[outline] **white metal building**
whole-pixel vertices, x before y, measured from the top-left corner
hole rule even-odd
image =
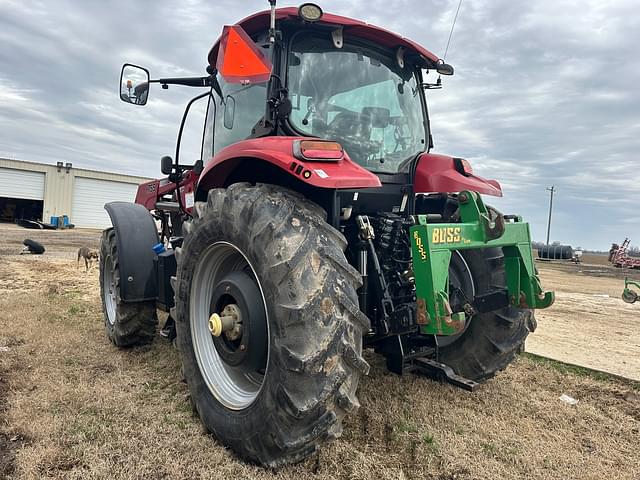
[[[151,179],[148,178],[75,168],[70,164],[61,164],[53,165],[0,158],[0,220],[11,221],[21,218],[49,222],[52,216],[67,215],[71,223],[78,227],[93,228],[104,228],[110,225],[109,217],[103,207],[105,203],[113,201],[134,201],[139,184]]]

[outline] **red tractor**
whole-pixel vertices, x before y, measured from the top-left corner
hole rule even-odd
[[[151,83],[206,88],[188,104],[179,132],[175,158],[162,157],[161,170],[168,177],[141,185],[134,203],[115,202],[105,205],[114,226],[104,232],[101,249],[101,285],[106,331],[113,343],[121,348],[152,341],[157,325],[157,308],[169,312],[193,404],[206,428],[244,459],[271,466],[301,461],[326,441],[340,436],[343,417],[358,408],[357,385],[370,368],[362,353],[365,346],[384,356],[392,372],[421,372],[470,390],[508,366],[535,325],[532,309],[548,307],[554,294],[542,291],[533,263],[528,225],[518,216],[502,214],[485,205],[480,194],[502,196],[499,182],[478,177],[465,159],[433,153],[425,90],[441,85],[426,83],[425,72],[453,75],[453,68],[423,47],[396,34],[351,18],[324,13],[316,4],[277,9],[273,0],[270,9],[226,27],[209,53],[206,77],[150,79],[146,69],[127,64],[123,67],[120,96],[126,103],[145,105]],[[190,106],[201,99],[209,103],[202,136],[201,159],[189,166],[179,162],[180,142]]]

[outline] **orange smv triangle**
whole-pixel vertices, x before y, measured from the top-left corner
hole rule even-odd
[[[263,54],[243,29],[237,25],[232,26],[225,26],[221,37],[216,66],[218,71],[227,83],[258,83],[268,81],[271,75],[272,69],[272,64]]]

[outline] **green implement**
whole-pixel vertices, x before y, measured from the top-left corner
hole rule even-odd
[[[519,216],[498,216],[493,219],[479,194],[465,190],[458,195],[461,223],[429,223],[426,215],[417,215],[417,225],[411,227],[412,253],[417,302],[417,319],[421,333],[437,335],[453,335],[464,330],[466,315],[486,308],[494,310],[509,305],[519,308],[539,309],[548,307],[554,303],[554,293],[543,291],[534,266],[529,227]],[[479,299],[468,299],[464,312],[452,312],[449,300],[449,267],[452,251],[459,250],[489,248],[501,247],[504,253],[507,290],[494,292]]]
[[[635,291],[630,288],[634,287],[640,291],[640,281],[635,281],[628,279],[630,278],[625,278],[625,287],[622,296],[623,301],[631,304],[637,301],[639,295]]]

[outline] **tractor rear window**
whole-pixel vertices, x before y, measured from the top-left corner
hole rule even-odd
[[[373,53],[365,48],[345,43],[342,49],[336,49],[329,37],[322,37],[315,34],[303,34],[294,39],[289,55],[288,90],[294,107],[289,119],[293,126],[303,134],[339,141],[353,160],[374,172],[397,172],[403,161],[426,149],[426,135],[422,106],[415,75],[411,68],[399,69],[394,60]]]

